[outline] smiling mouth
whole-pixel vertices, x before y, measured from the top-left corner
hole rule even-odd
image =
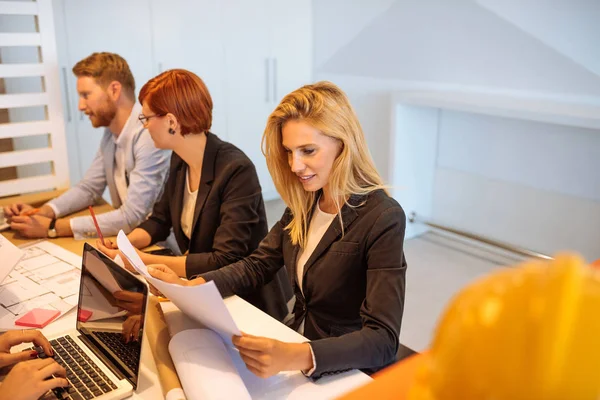
[[[299,176],[297,177],[301,180],[299,181],[305,182],[311,179],[316,175],[314,174],[312,175],[303,176]]]

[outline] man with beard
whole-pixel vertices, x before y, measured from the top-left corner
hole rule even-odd
[[[157,149],[138,118],[141,112],[141,106],[135,102],[135,82],[127,62],[116,53],[95,53],[80,61],[72,69],[77,78],[77,90],[79,94],[79,110],[87,114],[94,127],[105,127],[100,147],[90,167],[81,181],[65,193],[42,206],[37,212],[28,204],[14,204],[5,208],[4,212],[13,230],[19,231],[23,236],[33,238],[46,237],[73,236],[78,240],[97,236],[92,216],[65,218],[63,217],[94,204],[108,186],[112,204],[115,210],[96,216],[102,234],[109,236],[116,235],[121,228],[128,233],[145,220],[161,192],[168,169],[170,152]]]

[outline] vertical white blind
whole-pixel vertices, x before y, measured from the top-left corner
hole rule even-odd
[[[37,32],[14,33],[10,32],[0,32],[0,47],[36,47],[39,55],[39,63],[0,63],[0,79],[15,79],[38,77],[42,80],[42,91],[38,93],[18,93],[0,94],[0,108],[9,109],[9,122],[0,124],[0,139],[17,138],[38,135],[49,135],[48,147],[24,149],[0,153],[0,167],[19,166],[47,162],[51,163],[51,174],[44,173],[36,176],[18,177],[12,180],[0,181],[0,197],[18,194],[47,190],[67,188],[69,184],[64,120],[61,99],[58,62],[52,4],[52,0],[38,0],[29,2],[17,1],[0,1],[0,17],[5,18],[31,16],[36,18]],[[45,119],[28,121],[21,118],[17,121],[10,121],[10,110],[19,107],[44,107]],[[11,85],[13,89],[19,85]]]

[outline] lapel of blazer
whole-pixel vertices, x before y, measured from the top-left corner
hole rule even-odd
[[[112,206],[118,209],[121,205],[120,197],[117,190],[114,178],[114,172],[115,156],[116,146],[112,137],[112,133],[106,127],[104,138],[108,140],[102,140],[101,143],[103,154],[104,167],[106,172],[106,180],[111,198]]]
[[[302,293],[300,282],[299,283],[297,274],[298,256],[299,258],[301,248],[300,245],[294,245],[291,259],[293,264],[292,265],[292,274],[293,274],[292,278],[296,284],[299,289],[299,292]],[[316,202],[308,213],[307,217],[307,221],[311,221],[316,205]],[[318,194],[317,199],[321,196]]]
[[[300,247],[299,245],[294,245],[293,248],[292,257],[291,259],[293,264],[292,265],[292,271],[293,275],[292,277],[294,281],[295,281],[298,288],[300,288],[300,282],[298,282],[297,273],[297,264]]]
[[[196,226],[199,216],[204,205],[214,179],[215,172],[214,170],[216,158],[220,145],[220,141],[214,134],[207,132],[207,138],[202,167],[201,177],[194,213],[194,218],[192,226],[191,237],[196,229]]]
[[[305,264],[303,274],[303,280],[304,280],[308,271],[316,261],[331,245],[335,241],[342,235],[342,230],[338,216],[336,216],[330,225],[315,249]],[[356,219],[358,215],[355,209],[347,204],[344,204],[341,210],[342,219],[344,232],[345,232],[352,222]],[[361,196],[352,195],[349,200],[348,203],[353,206],[360,204]]]
[[[176,188],[175,193],[172,193],[172,202],[171,213],[173,230],[181,250],[185,253],[187,251],[189,244],[189,239],[181,232],[181,217],[183,209],[183,202],[184,190],[187,190],[186,181],[187,164],[175,153],[173,153],[172,157],[177,157],[179,161],[176,168],[173,172],[175,175],[175,183],[174,187]],[[168,191],[168,188],[164,189]]]

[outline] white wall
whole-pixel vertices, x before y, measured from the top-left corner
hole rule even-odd
[[[398,145],[388,132],[395,131],[396,108],[391,99],[393,92],[407,88],[502,93],[526,97],[544,97],[559,101],[593,104],[600,102],[599,48],[600,26],[597,22],[599,2],[587,0],[534,0],[525,4],[517,0],[405,0],[368,2],[332,0],[314,0],[315,78],[331,80],[345,90],[356,109],[378,168],[387,180],[388,172],[402,165],[404,154],[399,150],[390,154],[389,148]],[[542,251],[553,252],[565,244],[589,256],[600,256],[590,243],[600,243],[600,235],[591,220],[597,215],[599,163],[597,153],[600,145],[597,132],[552,125],[490,117],[477,117],[445,112],[440,120],[439,155],[433,197],[433,216],[453,225]],[[489,207],[473,209],[473,221],[464,218],[464,199],[480,192]],[[519,202],[531,199],[546,199],[546,204],[532,210]],[[400,188],[396,195],[409,206],[418,198]],[[496,230],[491,221],[484,218],[486,210],[501,217]],[[413,160],[431,158],[431,150],[422,150]],[[509,201],[516,207],[514,214],[506,214]],[[523,227],[515,237],[510,227]],[[582,233],[569,236],[565,233],[578,230]],[[551,212],[565,217],[551,219]],[[403,181],[394,179],[393,184],[402,186]],[[525,217],[529,211],[534,211],[532,218]],[[569,221],[570,210],[577,210]],[[458,144],[458,140],[464,141],[465,148]]]
[[[541,123],[537,122],[448,111],[442,111],[440,121],[439,144],[437,164],[439,168],[450,169],[477,175],[491,179],[514,183],[536,189],[600,202],[600,130],[596,130]]]
[[[342,73],[359,76],[460,84],[568,94],[600,95],[600,80],[598,76],[543,42],[471,0],[399,0],[367,26],[348,44],[338,49],[328,61],[318,69],[322,72]]]
[[[386,0],[368,1],[319,0],[313,2],[315,53],[315,80],[330,80],[339,85],[348,95],[357,112],[379,171],[387,181],[390,161],[388,150],[391,144],[389,134],[392,106],[390,102],[391,92],[411,86],[499,92],[505,91],[560,97],[571,100],[596,101],[600,98],[600,76],[594,73],[593,60],[600,60],[597,38],[600,34],[600,24],[590,23],[599,2],[587,0],[554,0],[550,2],[534,1],[521,8],[521,2],[514,0],[504,2],[489,0]],[[555,6],[564,17],[561,24],[555,21],[556,11]]]
[[[315,41],[314,52],[314,64],[317,71],[326,62],[341,48],[349,43],[377,18],[393,4],[396,0],[371,0],[367,2],[362,0],[327,0],[323,1],[313,1],[314,37]]]
[[[578,251],[589,260],[600,258],[600,161],[598,154],[600,148],[600,130],[594,130],[464,113],[443,111],[440,118],[437,164],[433,197],[433,219],[438,222],[549,254],[566,249]]]
[[[377,168],[386,182],[388,178],[388,171],[390,118],[390,94],[389,89],[374,90],[372,86],[358,82],[350,76],[336,76],[329,72],[322,72],[320,68],[332,58],[338,51],[349,43],[393,4],[395,0],[374,0],[367,2],[360,0],[327,0],[323,1],[313,1],[314,57],[314,81],[325,80],[330,80],[342,88],[348,96],[358,116],[366,136],[369,147]]]
[[[420,107],[399,105],[395,107],[395,116],[392,131],[397,133],[391,137],[390,156],[394,160],[389,179],[392,183],[392,195],[403,207],[408,218],[414,211],[419,217],[428,219],[432,217],[433,211],[433,181],[435,176],[440,114],[440,110],[429,107]],[[420,235],[427,230],[424,224],[408,224],[406,228],[405,237],[410,238]]]
[[[476,0],[479,4],[528,33],[537,38],[550,47],[569,57],[579,64],[600,76],[600,45],[600,30],[597,23],[600,18],[600,2],[595,0]]]

